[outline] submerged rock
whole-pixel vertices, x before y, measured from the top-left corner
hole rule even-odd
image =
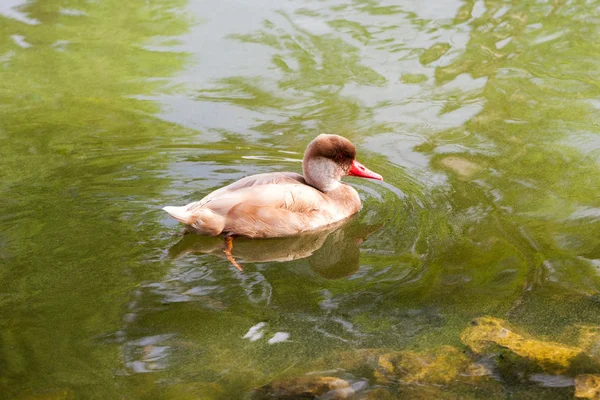
[[[363,349],[329,354],[312,366],[314,370],[321,371],[318,376],[276,381],[255,390],[253,399],[351,399],[355,397],[367,399],[454,399],[457,392],[465,398],[477,398],[490,394],[494,398],[503,398],[502,384],[490,377],[492,373],[488,366],[452,346],[441,346],[433,349],[420,351],[408,350],[394,351],[390,349]],[[370,381],[371,385],[356,383],[352,386],[345,380],[324,375],[335,374],[342,372],[347,376]]]
[[[600,399],[600,375],[582,374],[584,375],[578,375],[575,379],[575,397],[579,398],[592,399]]]
[[[573,326],[567,341],[578,346],[541,340],[519,331],[506,321],[491,317],[481,317],[472,321],[471,325],[460,334],[461,339],[473,352],[468,352],[449,345],[423,350],[366,349],[331,353],[312,364],[312,371],[319,371],[318,375],[273,382],[255,390],[253,399],[352,399],[356,397],[367,399],[438,399],[473,398],[502,399],[506,397],[507,384],[515,398],[542,398],[549,393],[570,396],[575,392],[576,397],[600,400],[600,374],[592,375],[600,370],[596,355],[600,349],[600,328],[593,326]],[[336,375],[342,372],[347,376],[365,383],[363,387],[351,386],[348,381],[327,375]]]
[[[312,366],[313,371],[337,370],[350,371],[360,376],[372,378],[373,374],[377,367],[379,358],[382,354],[391,353],[392,349],[360,349],[330,353],[315,362]]]
[[[354,399],[354,391],[348,382],[340,378],[323,376],[310,376],[272,382],[255,390],[252,396],[253,400],[274,399],[326,399],[331,400]]]
[[[470,364],[470,360],[462,353],[457,349],[451,346],[443,346],[428,352],[420,352],[408,351],[396,352],[384,354],[379,357],[378,367],[375,373],[377,380],[383,382],[391,380],[396,380],[406,383],[446,384],[452,381],[460,374],[465,372]]]
[[[481,317],[472,321],[472,325],[463,331],[460,339],[476,353],[485,353],[495,346],[507,349],[519,356],[535,363],[544,370],[554,372],[563,372],[570,368],[574,359],[580,359],[584,351],[580,348],[554,342],[547,342],[530,338],[525,334],[518,334],[506,321],[490,317]]]
[[[600,360],[600,326],[594,325],[576,325],[574,328],[578,331],[577,334],[578,337],[577,342],[578,346],[582,348],[589,356],[597,360]]]
[[[482,169],[482,166],[470,160],[461,157],[455,156],[448,156],[443,158],[439,162],[440,166],[453,172],[463,179],[469,179]]]

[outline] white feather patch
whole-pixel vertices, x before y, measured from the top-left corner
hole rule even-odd
[[[180,221],[185,223],[189,223],[193,214],[189,210],[188,212],[187,206],[182,206],[178,207],[174,206],[165,206],[167,207],[163,207],[163,210],[170,214],[172,217]]]
[[[324,192],[335,190],[340,186],[339,176],[339,166],[334,162],[325,158],[320,157],[315,159],[309,159],[306,170],[305,177],[306,179],[308,174],[309,183],[320,190]]]

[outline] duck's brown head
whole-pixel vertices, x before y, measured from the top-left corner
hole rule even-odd
[[[303,164],[304,177],[309,184],[325,192],[333,190],[339,186],[341,177],[349,175],[380,180],[384,179],[378,174],[371,171],[355,159],[356,153],[356,147],[347,139],[339,135],[325,134],[320,134],[308,145],[304,155]]]

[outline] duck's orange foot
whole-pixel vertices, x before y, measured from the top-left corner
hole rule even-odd
[[[233,266],[237,268],[238,270],[243,271],[242,267],[237,263],[232,254],[231,251],[233,247],[233,237],[231,236],[226,236],[225,239],[225,245],[224,252],[227,258]]]

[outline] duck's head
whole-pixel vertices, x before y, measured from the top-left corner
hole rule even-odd
[[[382,176],[376,173],[371,171],[355,159],[356,153],[356,148],[349,140],[339,135],[325,134],[321,134],[310,142],[306,149],[303,160],[303,169],[304,177],[308,184],[324,192],[332,191],[338,188],[340,184],[340,179],[344,176],[354,176],[379,180],[383,180]]]

